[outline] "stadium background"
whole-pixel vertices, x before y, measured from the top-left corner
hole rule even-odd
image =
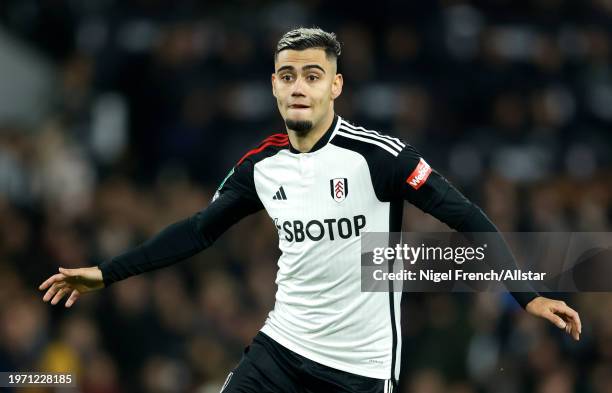
[[[273,305],[276,247],[275,230],[263,212],[233,227],[213,248],[175,267],[137,277],[80,300],[71,310],[44,304],[35,287],[60,266],[83,267],[104,260],[149,237],[164,226],[206,206],[217,184],[242,154],[266,136],[283,129],[269,87],[274,43],[288,27],[316,25],[336,32],[345,46],[340,65],[346,83],[336,111],[348,118],[405,138],[507,231],[610,231],[611,219],[612,68],[611,59],[612,2],[608,0],[452,1],[377,2],[372,6],[334,2],[111,0],[3,0],[0,4],[0,371],[70,370],[78,374],[81,392],[216,392]],[[558,295],[580,311],[584,327],[581,342],[574,342],[547,323],[529,316],[507,295],[409,294],[404,297],[402,392],[419,393],[533,392],[542,393],[612,393],[612,297],[608,294]],[[445,230],[443,225],[409,207],[404,224],[408,230]]]

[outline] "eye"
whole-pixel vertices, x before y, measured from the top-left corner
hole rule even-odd
[[[281,76],[281,80],[288,82],[292,80],[292,75],[290,74],[285,74]]]
[[[315,74],[311,74],[307,76],[307,79],[310,81],[315,81],[321,78],[317,75]]]

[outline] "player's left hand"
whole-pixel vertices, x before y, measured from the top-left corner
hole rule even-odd
[[[540,296],[532,300],[526,307],[526,311],[533,315],[547,319],[561,329],[563,329],[577,341],[579,340],[581,329],[581,323],[579,315],[576,311],[569,307],[565,302]]]

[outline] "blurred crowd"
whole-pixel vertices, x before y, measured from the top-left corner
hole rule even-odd
[[[290,27],[317,25],[337,33],[344,46],[339,67],[345,78],[345,89],[335,106],[339,115],[374,129],[386,130],[414,145],[432,164],[489,214],[503,231],[610,231],[612,224],[612,0],[383,1],[368,7],[339,2],[112,0],[3,0],[0,4],[0,27],[53,63],[57,80],[43,119],[35,125],[0,117],[0,371],[73,371],[83,393],[124,393],[217,392],[273,305],[277,251],[275,227],[263,212],[236,225],[210,249],[179,265],[117,283],[102,292],[81,298],[72,309],[44,304],[36,287],[60,266],[71,268],[97,264],[143,241],[167,225],[206,207],[217,185],[242,154],[270,134],[284,131],[270,88],[275,42]],[[609,293],[557,294],[580,312],[584,327],[581,342],[575,343],[549,324],[526,315],[508,294],[405,294],[403,301],[403,368],[401,393],[520,393],[612,393],[612,297]],[[406,230],[443,231],[445,226],[408,205],[403,225]],[[11,95],[0,86],[0,95]]]

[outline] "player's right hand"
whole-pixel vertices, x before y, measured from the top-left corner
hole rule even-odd
[[[104,288],[103,276],[101,270],[97,267],[92,267],[72,269],[67,269],[59,267],[59,273],[50,277],[39,286],[39,291],[47,290],[42,300],[46,302],[51,301],[51,305],[56,305],[66,294],[71,294],[65,304],[66,307],[71,307],[77,300],[81,294]]]

